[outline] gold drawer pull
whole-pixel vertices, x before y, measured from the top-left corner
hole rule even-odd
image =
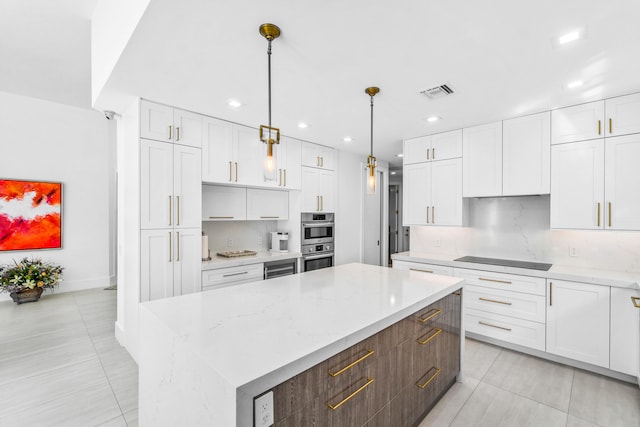
[[[601,135],[601,120],[598,120],[598,135]]]
[[[327,403],[327,405],[331,410],[335,410],[341,406],[359,393],[375,381],[374,380],[373,378],[367,378],[367,382],[351,394],[341,401],[334,405],[330,404],[332,403]]]
[[[632,302],[635,308],[640,308],[640,297],[631,297]]]
[[[487,278],[479,277],[479,280],[483,281],[487,281],[499,283],[508,284],[512,284],[512,282],[511,281],[507,281],[495,279],[491,279]]]
[[[434,273],[434,271],[432,270],[419,269],[415,268],[411,268],[408,270],[413,271],[429,273]]]
[[[328,371],[328,374],[333,377],[336,377],[343,373],[357,364],[361,362],[375,353],[375,351],[373,350],[367,350],[367,354],[366,354],[350,364],[341,369],[336,372]]]
[[[231,216],[210,216],[209,219],[232,219],[235,217]]]
[[[427,317],[421,318],[419,317],[418,319],[420,323],[424,323],[432,319],[442,313],[442,310],[440,309],[432,309],[428,312],[427,313]],[[429,313],[430,313],[433,312],[432,314],[428,314]]]
[[[612,118],[609,118],[609,133],[611,134],[613,133],[612,126]]]
[[[482,301],[490,302],[495,303],[507,305],[512,305],[512,303],[511,302],[507,302],[496,300],[479,297],[478,299]]]
[[[259,218],[264,219],[277,219],[280,217],[278,216],[262,216]]]
[[[428,343],[440,334],[443,330],[440,328],[434,328],[426,335],[428,335],[433,331],[435,330],[435,333],[434,333],[429,336],[425,340],[417,339],[417,342],[422,345],[426,345]]]
[[[441,371],[439,368],[433,367],[421,378],[421,379],[428,375],[431,371],[435,370],[436,372],[432,375],[429,378],[425,383],[421,384],[418,381],[415,385],[421,389],[424,389],[438,376]]]
[[[503,327],[495,325],[494,325],[480,321],[478,323],[481,325],[487,326],[504,330],[509,331],[513,330],[511,328]]]

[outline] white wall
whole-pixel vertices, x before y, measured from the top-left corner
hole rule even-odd
[[[363,157],[346,151],[337,151],[337,167],[336,171],[337,191],[335,237],[335,265],[362,261],[362,220],[361,195],[363,191],[362,177]]]
[[[640,232],[629,232],[601,230],[593,231],[571,230],[549,230],[549,196],[522,197],[470,199],[469,212],[469,227],[411,227],[411,251],[438,253],[459,256],[470,255],[521,260],[540,261],[549,263],[619,271],[640,272]],[[576,247],[580,256],[574,257],[569,256],[569,247]]]
[[[21,257],[36,257],[61,264],[65,269],[63,282],[55,292],[65,292],[107,286],[113,281],[114,264],[110,257],[110,226],[114,216],[109,202],[113,198],[112,185],[115,180],[112,164],[115,147],[115,126],[99,112],[0,92],[0,118],[2,163],[0,177],[12,179],[59,181],[63,183],[62,249],[0,252],[0,263],[4,264]],[[0,298],[8,298],[5,293]]]

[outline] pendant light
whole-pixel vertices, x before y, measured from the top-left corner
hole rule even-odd
[[[272,181],[276,180],[276,167],[277,163],[273,147],[274,144],[279,144],[280,140],[280,129],[272,127],[271,118],[271,45],[272,41],[280,36],[281,32],[278,26],[266,22],[259,27],[260,34],[268,40],[268,48],[267,52],[268,58],[268,126],[261,125],[259,133],[261,141],[265,144],[264,163],[264,177],[265,181]]]
[[[377,87],[369,87],[364,90],[370,97],[371,119],[371,137],[370,154],[367,159],[367,167],[369,171],[367,183],[367,194],[373,195],[376,191],[376,173],[375,171],[377,159],[373,155],[373,108],[374,106],[373,97],[381,90]]]

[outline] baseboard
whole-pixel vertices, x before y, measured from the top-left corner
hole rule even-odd
[[[115,323],[114,321],[115,337],[116,339],[121,346],[125,347],[126,339],[124,330],[120,324],[116,321]]]

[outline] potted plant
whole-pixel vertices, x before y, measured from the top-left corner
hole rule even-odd
[[[59,284],[62,275],[63,267],[49,262],[44,262],[40,259],[33,258],[29,259],[25,257],[17,263],[14,259],[13,264],[4,265],[0,266],[0,292],[9,292],[12,299],[18,304],[29,302],[37,301],[45,288],[52,289]]]

